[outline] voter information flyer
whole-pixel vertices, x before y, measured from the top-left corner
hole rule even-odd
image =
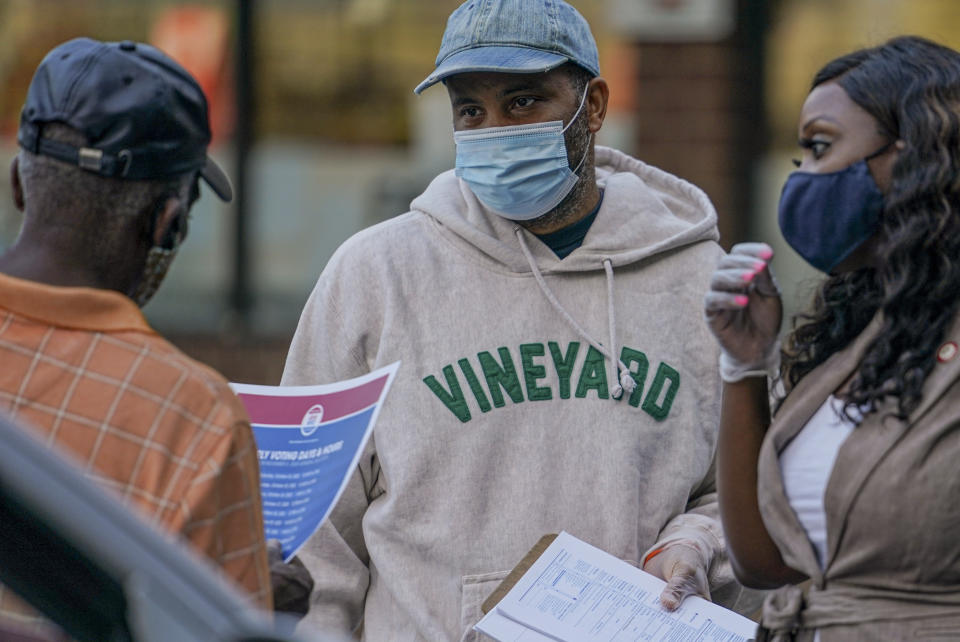
[[[399,366],[397,362],[361,377],[331,384],[307,386],[271,386],[231,383],[232,388],[244,405],[250,418],[258,450],[266,538],[281,541],[285,561],[290,560],[327,517],[342,493],[357,464]]]

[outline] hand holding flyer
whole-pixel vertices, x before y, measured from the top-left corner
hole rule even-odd
[[[361,377],[331,384],[308,386],[269,386],[233,383],[229,384],[247,409],[257,443],[261,477],[261,489],[266,536],[282,543],[284,561],[290,560],[329,514],[345,487],[372,432],[375,421],[399,366],[397,362]]]

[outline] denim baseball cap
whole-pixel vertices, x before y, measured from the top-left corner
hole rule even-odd
[[[49,156],[103,176],[134,180],[172,178],[196,171],[224,201],[232,200],[232,187],[226,175],[206,153],[211,138],[206,98],[196,80],[176,62],[151,45],[131,42],[101,42],[86,38],[77,38],[57,46],[44,57],[33,76],[21,114],[18,138],[19,145],[30,152]],[[45,123],[61,123],[85,135],[88,147],[78,147],[42,137]]]
[[[417,94],[436,83],[458,73],[483,71],[513,73],[545,72],[568,62],[576,63],[594,76],[600,75],[597,48],[587,22],[577,10],[562,0],[467,0],[450,15],[441,43],[434,71],[413,90]]]

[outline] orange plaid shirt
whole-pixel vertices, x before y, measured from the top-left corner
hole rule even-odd
[[[272,604],[261,502],[257,450],[246,412],[221,375],[188,357],[151,329],[135,304],[117,291],[56,287],[0,275],[0,408],[20,423],[33,429],[47,444],[71,454],[85,472],[160,529],[178,534],[211,560],[267,610]],[[0,618],[40,631],[47,626],[14,595],[0,586]]]

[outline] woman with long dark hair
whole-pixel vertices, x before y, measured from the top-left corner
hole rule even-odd
[[[782,350],[777,340],[782,314],[781,300],[768,266],[774,252],[762,243],[736,245],[716,270],[705,303],[707,321],[722,347],[721,372],[725,382],[718,456],[720,507],[732,564],[744,585],[776,590],[766,597],[760,639],[841,641],[856,640],[960,639],[960,224],[960,53],[921,38],[902,36],[877,47],[857,51],[830,62],[816,75],[798,121],[802,158],[784,186],[779,207],[779,224],[787,242],[815,267],[828,274],[808,311],[797,316]],[[779,382],[771,419],[767,380]]]

